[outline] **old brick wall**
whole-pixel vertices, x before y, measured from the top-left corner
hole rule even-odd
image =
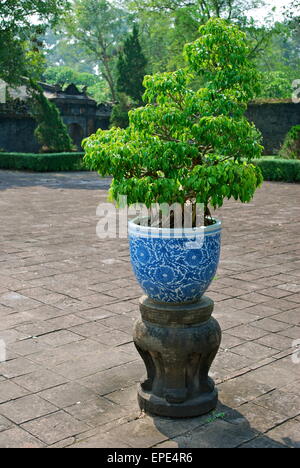
[[[36,125],[35,121],[29,117],[17,117],[0,115],[0,151],[4,150],[8,152],[22,152],[35,153],[39,151],[39,145],[34,136],[34,132]]]
[[[291,127],[300,123],[300,104],[295,104],[292,102],[276,102],[268,103],[253,103],[249,105],[246,115],[249,120],[255,123],[256,127],[263,133],[263,142],[265,149],[265,154],[272,155],[277,153],[281,146],[287,133]]]
[[[291,127],[300,123],[300,104],[295,104],[291,102],[278,102],[276,103],[253,103],[249,105],[246,115],[249,120],[254,122],[257,127],[263,134],[263,143],[265,147],[265,153],[270,155],[277,153],[287,133]],[[13,152],[37,152],[39,147],[34,137],[35,122],[27,116],[20,117],[6,116],[0,113],[0,149]],[[73,123],[77,123],[82,125],[84,137],[93,132],[99,127],[105,129],[108,127],[109,117],[86,114],[86,115],[74,112],[75,106],[71,112],[61,108],[64,121],[68,126]]]

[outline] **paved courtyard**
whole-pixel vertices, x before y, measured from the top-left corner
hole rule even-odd
[[[134,320],[138,317],[138,300],[141,293],[131,272],[126,239],[101,241],[96,235],[96,205],[106,201],[109,180],[100,180],[97,175],[86,173],[54,174],[35,174],[0,171],[0,353],[6,351],[6,361],[0,364],[0,447],[109,447],[113,448],[128,447],[246,447],[255,448],[300,447],[300,362],[295,346],[300,337],[300,185],[267,183],[258,191],[254,201],[247,206],[228,201],[218,214],[224,222],[222,261],[218,274],[209,291],[209,296],[215,300],[215,315],[223,329],[223,343],[212,370],[220,392],[220,404],[214,414],[186,420],[171,420],[140,414],[136,400],[136,384],[144,372],[144,366],[132,343],[131,333]]]

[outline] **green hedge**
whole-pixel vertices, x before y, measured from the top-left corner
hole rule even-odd
[[[73,171],[86,170],[83,165],[83,157],[84,153],[52,153],[47,154],[15,153],[0,153],[0,169],[23,170],[27,170],[41,172]]]
[[[39,172],[76,171],[86,170],[83,164],[83,157],[84,153],[59,153],[47,154],[15,153],[0,153],[0,169],[23,170],[27,170]],[[255,164],[261,168],[265,180],[272,181],[300,182],[300,160],[294,160],[278,159],[271,157],[266,157],[256,161]]]
[[[264,180],[271,181],[297,182],[300,182],[300,160],[291,160],[271,158],[263,158],[263,159],[255,161],[255,164],[261,168],[263,174]]]

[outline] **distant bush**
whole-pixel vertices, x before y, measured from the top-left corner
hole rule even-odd
[[[134,106],[130,98],[123,93],[119,93],[118,96],[118,103],[115,104],[112,110],[112,112],[110,120],[111,126],[114,127],[127,128],[129,124],[129,111],[134,108]]]
[[[292,127],[288,133],[286,137],[282,147],[279,153],[280,157],[288,159],[300,160],[300,125],[295,125],[297,126]]]
[[[300,182],[300,161],[298,160],[277,159],[269,158],[263,158],[254,162],[261,170],[265,181],[270,181],[295,182]]]
[[[21,170],[26,170],[40,172],[74,171],[86,170],[83,164],[83,153],[60,153],[42,154],[20,153],[0,153],[0,169]]]

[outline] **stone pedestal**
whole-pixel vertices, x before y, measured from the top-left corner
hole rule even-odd
[[[177,304],[158,303],[143,295],[140,301],[140,309],[142,318],[136,322],[134,330],[134,343],[145,364],[147,371],[147,378],[140,383],[138,390],[138,397],[140,408],[145,411],[162,416],[178,418],[198,416],[207,413],[216,407],[218,400],[218,394],[213,381],[208,375],[212,363],[218,351],[221,341],[221,330],[217,321],[211,316],[214,308],[214,302],[207,297],[203,297],[199,302],[191,304]]]

